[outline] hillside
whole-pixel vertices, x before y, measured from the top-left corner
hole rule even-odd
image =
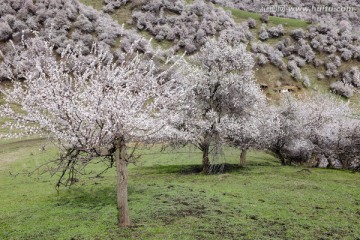
[[[207,1],[149,1],[103,1],[82,0],[82,4],[76,1],[66,2],[56,2],[41,0],[21,8],[3,3],[0,30],[0,49],[10,61],[22,61],[13,57],[14,50],[8,40],[13,40],[18,49],[23,30],[25,38],[32,36],[31,31],[36,31],[42,36],[50,38],[59,53],[68,45],[82,45],[85,53],[89,51],[94,40],[114,52],[115,59],[122,59],[122,52],[126,52],[131,44],[136,43],[140,51],[146,51],[160,47],[165,57],[173,52],[193,54],[202,46],[208,37],[218,37],[232,43],[241,42],[248,44],[249,51],[253,52],[257,63],[254,70],[257,81],[271,98],[278,98],[279,92],[290,91],[300,92],[306,89],[324,92],[331,90],[347,98],[352,97],[360,85],[360,73],[358,68],[360,57],[360,41],[354,27],[357,21],[341,21],[334,27],[326,24],[323,17],[317,20],[299,16],[307,20],[271,16],[262,18],[261,14],[223,6],[239,7],[239,4],[230,1],[218,2],[214,5]],[[9,75],[4,64],[0,64],[0,79],[6,79]],[[137,41],[142,37],[149,39],[153,38],[152,46],[148,46],[146,41]],[[255,10],[249,7],[250,11]]]
[[[206,12],[219,11],[216,15],[218,19],[209,16],[210,21],[223,21],[227,18],[227,23],[220,23],[218,29],[222,28],[220,36],[228,41],[243,42],[249,45],[249,50],[255,54],[257,61],[257,65],[255,69],[256,78],[266,91],[268,96],[277,98],[278,92],[285,91],[301,91],[305,88],[322,92],[328,92],[330,86],[332,91],[348,98],[357,92],[359,77],[359,41],[355,30],[357,25],[358,14],[348,16],[349,21],[340,21],[334,29],[330,29],[323,17],[317,20],[298,16],[308,20],[269,16],[266,23],[262,23],[262,14],[218,5],[203,7],[199,2],[187,1],[185,6],[181,0],[171,4],[159,1],[154,3],[150,2],[142,6],[132,7],[124,1],[119,5],[119,1],[109,1],[103,8],[118,22],[127,24],[129,28],[136,28],[144,36],[148,38],[153,37],[156,41],[153,46],[160,46],[165,49],[171,49],[176,52],[184,50],[191,54],[202,45],[204,36],[219,36],[215,32],[211,32],[202,19],[207,19]],[[181,26],[182,22],[187,20],[182,15],[186,16],[194,13],[199,17],[189,25]],[[168,29],[174,29],[174,24],[190,31],[182,37],[182,32],[173,33]],[[215,3],[234,7],[239,6],[220,1]],[[90,1],[84,1],[84,3],[95,6],[100,10],[100,6]],[[201,13],[194,11],[195,7],[203,9]],[[185,10],[176,12],[176,8],[182,8]],[[157,4],[157,11],[153,7]],[[254,7],[248,9],[253,11]]]

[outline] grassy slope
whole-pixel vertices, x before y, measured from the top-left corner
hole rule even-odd
[[[274,26],[279,24],[283,25],[285,29],[290,30],[298,28],[305,28],[309,25],[308,24],[307,22],[302,20],[289,18],[284,18],[272,16],[269,16],[269,26]],[[253,18],[253,19],[257,20],[258,24],[261,24],[260,17],[261,19],[261,14],[242,10],[224,7],[224,9],[231,11],[232,15],[237,22],[241,22],[245,21],[249,18]]]
[[[198,174],[201,155],[183,148],[183,153],[161,153],[145,151],[137,166],[130,165],[129,173],[129,201],[134,227],[129,229],[116,229],[115,173],[113,168],[101,178],[81,177],[78,184],[69,189],[64,188],[57,194],[54,185],[56,178],[51,178],[46,175],[13,175],[19,172],[30,170],[45,160],[53,158],[57,153],[53,148],[41,153],[36,143],[18,149],[15,142],[12,148],[0,146],[0,180],[1,184],[0,213],[0,239],[221,239],[353,239],[360,238],[360,182],[359,173],[321,169],[313,169],[309,170],[298,167],[284,167],[279,165],[276,159],[263,153],[250,153],[247,167],[243,168],[236,167],[238,151],[227,149],[227,171],[223,174],[208,176]],[[103,166],[91,166],[92,170],[100,170]],[[14,156],[17,158],[17,162],[9,163]]]

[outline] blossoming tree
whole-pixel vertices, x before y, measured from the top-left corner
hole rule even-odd
[[[174,66],[181,67],[176,61],[169,61],[167,70],[158,70],[154,55],[148,53],[140,54],[133,50],[123,56],[123,61],[114,63],[108,52],[95,47],[90,55],[82,56],[81,49],[65,50],[60,57],[55,55],[51,45],[44,41],[35,38],[25,44],[26,54],[31,67],[23,68],[25,81],[13,81],[13,88],[4,88],[0,91],[5,95],[6,101],[1,110],[2,117],[10,117],[11,121],[7,122],[8,126],[21,130],[2,137],[20,136],[37,133],[46,134],[52,139],[56,141],[65,153],[56,161],[62,175],[57,185],[64,184],[64,176],[75,173],[78,165],[86,164],[96,157],[103,157],[116,164],[117,176],[117,201],[119,212],[119,226],[127,227],[131,225],[129,214],[127,184],[128,180],[127,165],[130,161],[127,149],[130,143],[138,141],[144,142],[164,139],[171,134],[171,130],[166,124],[166,118],[162,113],[166,112],[166,104],[174,100],[170,98],[177,96],[171,92],[178,92],[174,83],[175,74],[169,72]],[[14,104],[22,109],[13,109]]]
[[[256,83],[253,76],[253,68],[254,62],[251,54],[246,51],[245,45],[239,44],[232,46],[220,40],[219,41],[212,39],[207,42],[200,52],[193,56],[189,61],[193,63],[191,69],[187,69],[188,72],[183,79],[184,86],[182,98],[178,99],[176,110],[173,114],[177,116],[172,123],[177,128],[193,137],[186,139],[202,151],[203,172],[208,173],[212,172],[212,169],[209,157],[209,153],[220,146],[227,141],[233,136],[237,138],[245,138],[244,134],[240,134],[238,130],[242,126],[246,126],[247,130],[250,131],[258,129],[257,122],[250,120],[256,116],[258,111],[265,103],[265,98],[260,88]],[[234,134],[236,130],[239,134]]]

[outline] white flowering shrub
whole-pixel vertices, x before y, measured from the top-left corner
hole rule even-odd
[[[272,38],[277,38],[283,36],[285,32],[282,24],[277,25],[279,26],[275,26],[268,29],[269,36]]]
[[[312,85],[311,84],[309,77],[306,75],[304,75],[303,78],[303,85],[307,88],[308,88]]]
[[[305,33],[303,29],[294,29],[296,30],[292,30],[290,33],[293,39],[295,39],[297,41],[304,38],[305,37]]]
[[[353,55],[352,51],[346,48],[342,48],[344,49],[340,49],[341,54],[341,58],[345,61],[347,61],[351,59]]]
[[[326,71],[325,75],[328,77],[337,77],[339,74],[336,64],[335,64],[331,62],[327,63],[326,64]]]
[[[268,58],[264,55],[265,54],[260,53],[258,54],[257,55],[257,61],[258,65],[262,66],[269,62]]]
[[[123,6],[125,6],[131,0],[104,0],[105,6],[103,7],[103,11],[107,13],[111,13]]]
[[[11,36],[11,35],[13,32],[11,28],[7,22],[1,22],[0,20],[0,41],[4,41],[8,40]]]
[[[192,53],[201,47],[209,36],[213,36],[226,29],[233,28],[235,24],[230,14],[222,10],[202,1],[196,1],[190,4],[186,4],[185,2],[180,0],[174,1],[158,1],[147,2],[135,9],[132,13],[132,19],[137,28],[148,31],[159,41],[166,39],[174,42],[178,49],[183,49],[188,53]],[[239,38],[243,40],[248,38],[248,30],[242,31],[235,30],[242,34]],[[229,39],[233,39],[235,35],[229,32],[228,31]],[[163,12],[171,12],[175,14],[166,14]]]
[[[299,81],[302,79],[301,71],[296,62],[297,61],[292,60],[288,62],[287,68],[293,78]]]
[[[348,98],[352,97],[354,93],[352,88],[351,85],[341,82],[342,81],[338,81],[330,84],[330,89],[337,94],[338,94],[344,97]]]
[[[257,23],[256,20],[252,19],[254,18],[249,18],[247,21],[248,27],[252,29],[255,28],[256,28]]]
[[[312,62],[315,57],[315,54],[312,49],[310,45],[306,44],[299,46],[297,50],[297,54],[301,57],[303,58],[308,62]]]
[[[262,24],[259,34],[259,36],[258,36],[261,41],[263,41],[267,40],[270,36],[267,30],[266,24]]]

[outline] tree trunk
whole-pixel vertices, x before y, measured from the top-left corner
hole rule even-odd
[[[203,155],[203,161],[202,159],[203,165],[203,173],[207,174],[210,173],[210,169],[209,152],[209,145],[205,145],[205,147],[204,145],[202,149]]]
[[[243,149],[241,150],[240,159],[239,166],[242,167],[244,167],[246,165],[246,161],[247,149]]]
[[[119,227],[130,227],[131,223],[129,215],[128,200],[128,182],[126,154],[126,146],[124,140],[120,140],[117,145],[115,155],[116,162],[117,178],[117,195],[118,217],[118,223]]]

